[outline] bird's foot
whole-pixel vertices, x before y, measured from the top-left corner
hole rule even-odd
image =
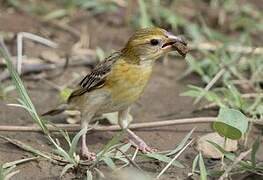
[[[96,154],[92,152],[91,152],[88,150],[82,150],[81,152],[81,156],[85,159],[91,161],[95,161],[96,159]]]
[[[135,141],[131,139],[129,139],[130,143],[139,150],[143,153],[150,153],[157,152],[157,149],[152,147],[148,145],[143,141]]]
[[[144,153],[152,153],[157,151],[157,149],[155,148],[153,148],[147,145],[141,138],[131,131],[132,130],[127,129],[129,136],[129,140],[133,146],[134,146]]]

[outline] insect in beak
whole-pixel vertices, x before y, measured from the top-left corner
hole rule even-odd
[[[189,48],[187,46],[187,42],[182,38],[178,36],[176,36],[168,32],[166,36],[167,36],[166,42],[163,44],[162,49],[169,50],[167,49],[171,50],[175,49],[181,56],[185,57],[188,52],[189,52]]]

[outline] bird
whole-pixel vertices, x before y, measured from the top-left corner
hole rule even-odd
[[[153,152],[155,149],[149,146],[138,136],[128,128],[133,118],[129,114],[131,105],[137,101],[143,93],[152,73],[155,61],[169,52],[174,51],[178,51],[183,57],[187,53],[186,49],[187,45],[186,41],[180,36],[175,36],[170,32],[158,27],[150,27],[146,28],[138,29],[128,40],[124,48],[113,53],[95,66],[93,70],[83,78],[70,95],[66,103],[59,106],[55,109],[42,114],[43,116],[48,115],[55,115],[66,110],[77,110],[81,112],[81,129],[87,129],[90,121],[94,117],[105,113],[118,112],[118,123],[120,127],[126,131],[134,144],[144,153]],[[83,134],[81,138],[81,156],[86,159],[91,160],[96,160],[96,154],[89,151],[86,140],[86,134]]]

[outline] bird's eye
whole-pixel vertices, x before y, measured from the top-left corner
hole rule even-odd
[[[159,40],[157,39],[151,39],[150,42],[151,45],[155,46],[159,44]]]

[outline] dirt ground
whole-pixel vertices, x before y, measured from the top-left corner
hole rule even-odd
[[[152,78],[143,96],[132,108],[132,114],[136,122],[146,122],[156,120],[216,115],[214,111],[199,112],[195,114],[192,98],[180,96],[180,94],[186,89],[186,85],[190,83],[200,84],[199,80],[193,75],[182,80],[178,81],[177,78],[186,70],[186,64],[184,60],[179,58],[171,58],[164,64],[161,60],[156,64]],[[99,22],[85,13],[81,12],[72,20],[72,24],[75,28],[79,29],[81,25],[87,25],[91,43],[91,48],[100,47],[108,52],[112,49],[118,49],[123,46],[125,42],[131,33],[132,29],[109,25],[107,21]],[[22,12],[0,12],[0,31],[13,32],[15,33],[23,31],[31,32],[46,36],[46,31],[52,31],[53,40],[59,43],[63,47],[59,50],[63,53],[76,42],[74,38],[66,32],[45,26],[36,19],[29,16],[23,13]],[[166,150],[173,149],[192,128],[196,127],[194,138],[211,131],[210,125],[206,124],[194,124],[192,125],[179,125],[175,126],[141,130],[135,131],[147,142],[160,150]],[[30,162],[23,165],[19,165],[20,173],[12,179],[22,179],[26,180],[35,179],[43,180],[54,179],[58,179],[63,167],[53,164],[45,160],[39,160]],[[25,80],[24,82],[33,101],[39,112],[44,112],[57,104],[59,100],[57,91],[41,80],[36,81],[30,80]],[[28,114],[23,110],[13,107],[7,107],[4,102],[0,102],[0,118],[1,124],[16,125],[27,125],[32,123]],[[32,146],[40,150],[50,151],[51,147],[41,133],[17,132],[1,132],[1,134],[10,137],[15,138]],[[189,168],[181,169],[175,167],[168,170],[164,179],[175,179],[178,177],[186,177],[193,159],[197,153],[192,146],[178,159]],[[0,139],[0,162],[7,162],[31,156],[31,154],[26,153]],[[96,152],[113,137],[113,132],[93,132],[88,135],[88,143],[91,150]],[[69,68],[64,75],[50,80],[57,84],[61,85],[73,78],[73,72],[82,72],[83,75],[91,70],[87,67]],[[48,49],[34,43],[28,42],[25,48],[25,54],[30,57],[38,56],[44,50]],[[163,165],[151,163],[142,164],[142,168],[154,173],[161,170]],[[67,173],[62,179],[68,179],[77,178],[73,173]],[[11,52],[15,54],[14,41],[10,41],[9,45],[12,49]],[[5,85],[10,84],[9,80],[4,82]],[[14,23],[13,19],[17,20]]]

